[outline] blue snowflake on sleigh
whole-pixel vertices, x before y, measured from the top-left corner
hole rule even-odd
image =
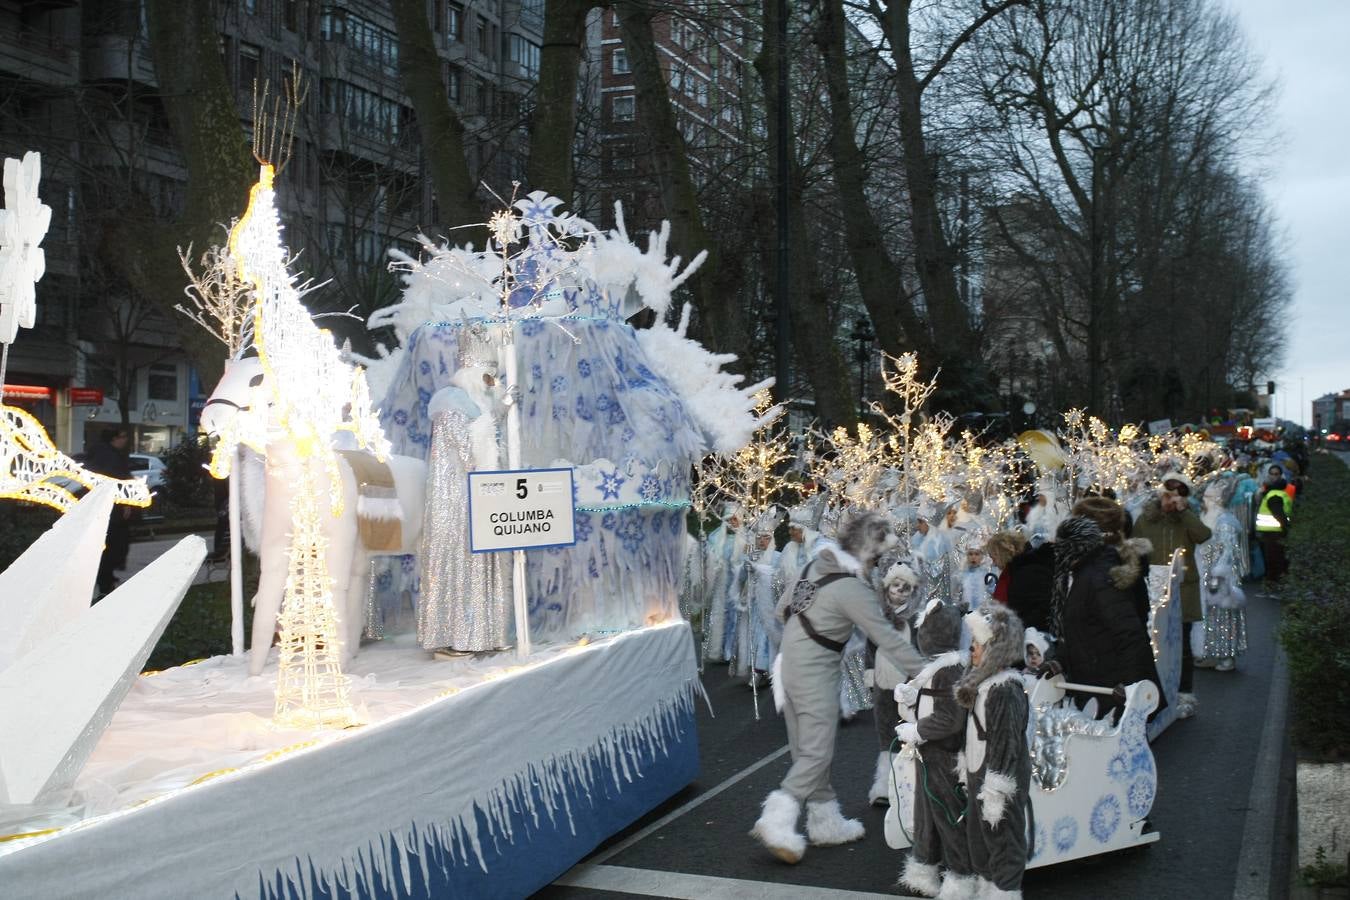
[[[645,539],[645,535],[641,516],[632,510],[626,510],[621,514],[619,525],[615,532],[625,550],[631,553],[637,552]]]
[[[1092,813],[1090,823],[1090,832],[1095,840],[1103,844],[1109,841],[1119,826],[1122,816],[1119,799],[1113,794],[1109,794],[1102,797],[1095,806]]]
[[[649,474],[643,476],[639,490],[639,494],[642,499],[647,502],[654,502],[658,500],[662,497],[662,486],[661,479],[655,475]]]
[[[1140,776],[1133,781],[1128,789],[1127,800],[1129,810],[1131,815],[1136,818],[1142,818],[1148,815],[1154,802],[1156,789],[1152,778],[1145,776]]]
[[[1078,825],[1077,820],[1070,816],[1064,816],[1057,820],[1053,828],[1053,841],[1058,854],[1068,853],[1076,844],[1078,836]]]

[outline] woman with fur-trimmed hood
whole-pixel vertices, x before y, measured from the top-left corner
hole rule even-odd
[[[1026,734],[1030,708],[1018,667],[1025,653],[1024,626],[1013,611],[993,603],[981,610],[967,614],[964,619],[972,634],[970,670],[955,684],[956,702],[969,712],[965,732],[963,775],[970,803],[965,822],[973,882],[953,885],[954,890],[940,896],[959,898],[1019,898],[1028,855],[1027,816],[1031,770],[1030,754]]]
[[[1079,514],[1063,521],[1056,534],[1056,577],[1052,605],[1053,627],[1057,635],[1056,660],[1071,682],[1108,687],[1128,685],[1146,679],[1161,686],[1147,628],[1148,598],[1143,576],[1145,571],[1144,544],[1129,542],[1110,545],[1096,519]],[[1098,697],[1103,712],[1124,708],[1123,691],[1112,697]]]
[[[966,709],[957,703],[953,689],[965,670],[958,648],[961,637],[961,616],[955,607],[934,598],[918,617],[915,628],[919,651],[934,658],[911,681],[896,688],[895,697],[906,721],[894,729],[901,742],[916,746],[922,768],[918,769],[914,799],[914,831],[911,850],[898,884],[917,893],[944,898],[967,896],[974,886],[965,828],[960,819],[966,803],[958,791],[959,759],[966,723]]]

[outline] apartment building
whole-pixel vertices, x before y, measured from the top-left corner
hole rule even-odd
[[[181,207],[186,176],[159,99],[162,84],[151,57],[144,0],[0,0],[0,153],[11,157],[35,149],[43,153],[42,199],[53,208],[52,227],[45,241],[48,271],[38,286],[38,324],[20,335],[12,349],[6,399],[37,414],[63,449],[76,453],[108,426],[129,419],[137,449],[158,453],[190,432],[205,392],[176,341],[170,301],[136,296],[118,268],[136,216],[170,222]],[[308,92],[297,128],[294,155],[278,186],[287,239],[308,276],[327,284],[315,299],[327,309],[368,311],[390,301],[397,286],[384,267],[389,246],[409,247],[438,217],[410,105],[400,86],[398,38],[388,0],[223,0],[218,6],[220,46],[245,130],[251,125],[254,82],[268,81],[274,92],[298,71]],[[426,0],[447,95],[464,120],[470,173],[500,191],[524,175],[526,100],[538,73],[544,0]]]

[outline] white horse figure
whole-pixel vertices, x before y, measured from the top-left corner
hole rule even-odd
[[[276,627],[287,577],[291,524],[291,500],[301,475],[299,455],[285,431],[274,422],[264,368],[255,356],[231,362],[202,410],[201,427],[211,435],[231,435],[265,457],[265,478],[260,511],[255,492],[242,492],[246,518],[257,525],[257,545],[252,548],[260,558],[260,578],[254,604],[249,670],[254,675],[262,672]],[[341,480],[342,514],[325,516],[323,525],[334,606],[338,620],[343,665],[355,655],[364,625],[370,561],[373,556],[417,553],[423,521],[426,468],[423,460],[391,454],[386,461],[397,493],[397,509],[369,502],[358,496],[358,480],[345,456],[338,454],[337,474]],[[401,519],[401,539],[397,548],[372,551],[359,539],[358,516],[376,519]],[[320,489],[328,489],[327,475]],[[340,440],[333,447],[341,451]]]

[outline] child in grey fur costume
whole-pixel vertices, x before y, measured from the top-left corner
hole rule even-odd
[[[965,896],[974,886],[967,839],[961,817],[967,804],[958,789],[959,759],[968,711],[957,703],[954,690],[965,669],[958,648],[961,637],[961,617],[956,608],[935,598],[917,619],[915,628],[919,652],[935,658],[908,683],[895,689],[906,722],[896,727],[896,733],[906,744],[917,745],[921,763],[916,780],[912,848],[899,882],[901,886],[919,893],[944,898]],[[939,882],[939,866],[946,866],[946,873]]]
[[[775,696],[781,696],[792,764],[778,789],[770,793],[750,834],[781,860],[796,864],[805,852],[807,839],[814,845],[834,845],[862,839],[865,831],[861,822],[843,817],[829,777],[839,719],[840,653],[856,626],[906,675],[920,669],[925,661],[914,649],[907,635],[896,630],[883,614],[875,590],[862,580],[881,554],[897,544],[890,524],[877,513],[863,512],[841,526],[837,548],[824,548],[805,570],[787,607],[780,654],[775,666]],[[806,837],[796,830],[804,802],[806,806]]]
[[[1029,704],[1017,666],[1022,662],[1025,650],[1024,628],[1015,613],[998,604],[993,604],[964,618],[972,633],[971,667],[956,685],[956,700],[969,712],[964,745],[964,774],[970,805],[965,821],[971,865],[976,881],[976,891],[952,896],[988,898],[1019,898],[1028,853],[1027,806],[1031,771],[1030,754],[1026,738]]]

